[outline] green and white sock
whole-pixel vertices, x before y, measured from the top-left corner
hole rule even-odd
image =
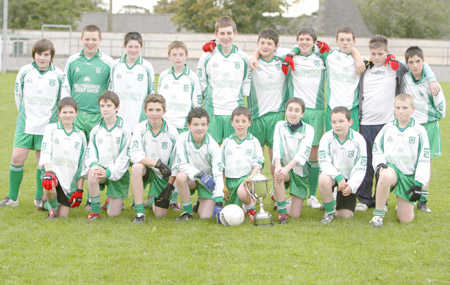
[[[287,201],[285,200],[281,202],[277,202],[277,207],[278,213],[287,213],[287,207],[286,209]]]
[[[177,191],[172,191],[171,196],[170,203],[173,204],[171,203],[176,203],[178,202],[178,198],[179,194]]]
[[[52,199],[54,200],[48,200],[49,204],[51,209],[59,209],[59,205],[57,199],[57,198]]]
[[[253,201],[252,200],[250,204],[247,204],[249,205],[243,203],[243,207],[245,211],[247,211],[255,208],[255,205]]]
[[[89,197],[89,200],[91,204],[91,209],[93,213],[97,213],[100,214],[100,194],[99,196],[91,197]]]
[[[143,203],[141,204],[135,204],[135,209],[134,207],[136,214],[140,214],[145,215],[145,207]]]
[[[332,201],[328,203],[324,203],[325,211],[327,213],[331,213],[335,214],[335,206],[336,202],[337,201],[333,200]]]
[[[43,191],[42,180],[41,178],[44,171],[45,170],[39,169],[37,169],[36,174],[36,190],[35,199],[41,199],[43,196]]]
[[[16,166],[12,164],[10,166],[10,184],[9,193],[8,197],[17,202],[19,189],[23,178],[24,172],[24,166]]]
[[[184,209],[185,212],[189,212],[189,213],[193,214],[192,202],[190,201],[186,203],[182,203],[182,205]]]
[[[379,210],[375,209],[373,212],[373,216],[377,216],[383,218],[385,217],[385,210],[383,209],[384,210]]]

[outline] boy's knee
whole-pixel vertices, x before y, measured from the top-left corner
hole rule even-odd
[[[414,219],[414,212],[411,213],[406,215],[405,214],[401,214],[403,215],[398,214],[398,218],[400,223],[409,223],[413,221]]]
[[[183,172],[179,172],[176,177],[176,181],[177,185],[183,184],[188,182],[189,177]]]
[[[139,163],[134,163],[131,170],[132,176],[137,176],[135,175],[142,176],[143,171],[145,170],[145,166],[143,164]]]
[[[337,210],[336,213],[336,217],[338,217],[348,219],[353,218],[354,214],[352,211],[343,209],[341,210]]]

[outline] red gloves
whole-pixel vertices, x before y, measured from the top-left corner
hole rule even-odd
[[[320,52],[321,54],[325,52],[329,52],[330,50],[330,48],[327,43],[319,41],[317,41],[317,45],[320,49]]]
[[[53,188],[53,184],[56,187],[58,185],[58,181],[53,171],[46,171],[44,175],[42,180],[42,184],[43,188],[49,191],[50,190]]]
[[[78,189],[78,190],[74,192],[74,193],[71,197],[69,201],[70,204],[71,202],[71,206],[69,207],[74,208],[79,207],[82,201],[83,191],[83,189]]]
[[[287,54],[282,64],[282,70],[285,75],[287,75],[289,71],[289,67],[291,67],[293,71],[294,69],[295,71],[293,59],[293,55],[291,54]]]
[[[395,56],[391,55],[393,54],[388,54],[387,57],[385,64],[386,67],[387,64],[391,64],[390,65],[393,70],[397,70],[399,68],[399,64],[395,57]]]
[[[214,48],[215,50],[216,44],[215,40],[211,40],[207,42],[203,45],[202,50],[205,52],[213,52]]]

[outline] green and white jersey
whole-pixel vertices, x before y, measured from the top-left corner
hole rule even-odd
[[[346,54],[339,51],[339,49],[334,49],[329,53],[327,54],[325,63],[326,67],[326,85],[327,103],[331,110],[336,107],[343,106],[350,110],[351,109],[358,106],[359,102],[358,98],[359,90],[359,82],[360,76],[357,74],[354,59],[351,54]]]
[[[148,120],[141,122],[135,127],[133,131],[131,143],[130,158],[132,163],[137,163],[141,161],[145,158],[149,158],[156,161],[159,160],[170,168],[172,168],[175,155],[175,147],[178,136],[178,132],[176,128],[163,120],[163,125],[160,131],[156,134],[153,133],[151,126]],[[154,172],[162,179],[162,176],[157,168],[151,167]]]
[[[67,61],[65,71],[65,77],[63,84],[62,97],[70,97],[74,98],[78,105],[78,109],[82,112],[92,114],[96,114],[100,113],[98,102],[98,97],[109,87],[110,69],[114,59],[104,54],[99,50],[95,56],[89,59],[85,57],[83,49],[79,54],[72,55]]]
[[[350,128],[346,139],[343,143],[338,139],[337,135],[331,130],[325,133],[320,140],[319,151],[319,162],[321,174],[322,173],[326,174],[332,178],[338,183],[345,178],[354,194],[356,193],[364,178],[367,164],[367,154],[366,143],[363,137],[357,132],[351,129]]]
[[[206,134],[201,145],[197,146],[190,131],[181,134],[177,141],[176,148],[176,162],[175,166],[177,170],[185,173],[192,180],[197,179],[197,174],[201,171],[213,178],[216,184],[215,188],[213,192],[212,198],[223,197],[223,190],[224,186],[223,175],[223,167],[221,151],[220,147],[210,134]]]
[[[114,126],[110,129],[108,129],[103,119],[94,127],[90,133],[90,141],[87,149],[86,158],[86,166],[89,170],[93,165],[98,165],[102,167],[106,170],[108,179],[114,181],[121,179],[128,169],[130,159],[129,154],[129,150],[131,139],[131,130],[119,116]]]
[[[85,153],[87,145],[84,133],[73,126],[73,130],[68,134],[64,128],[60,120],[58,123],[50,124],[46,127],[42,143],[40,160],[39,163],[38,168],[44,169],[45,164],[51,164],[51,169],[56,175],[60,184],[66,195],[70,195],[78,189],[77,182],[81,177],[87,174],[87,170],[85,166]]]
[[[292,132],[287,121],[279,121],[275,127],[273,149],[273,159],[272,164],[275,165],[275,159],[280,158],[282,167],[288,164],[294,159],[297,163],[292,169],[294,173],[302,177],[307,177],[309,174],[309,169],[306,165],[310,155],[314,135],[314,131],[313,127],[306,123],[302,122],[302,125],[294,132]]]
[[[415,182],[420,184],[420,186],[425,185],[429,182],[430,174],[430,150],[428,137],[425,128],[416,122],[412,117],[410,123],[403,129],[398,126],[398,121],[396,120],[385,125],[378,134],[375,139],[372,150],[373,156],[373,167],[375,170],[380,163],[389,163],[395,165],[404,175],[415,175]]]
[[[264,158],[260,144],[257,138],[252,135],[249,132],[247,136],[244,140],[241,140],[234,134],[225,139],[221,147],[222,157],[225,173],[225,177],[230,178],[240,178],[250,174],[255,167],[262,169],[264,162]]]
[[[34,61],[33,63],[23,66],[18,72],[15,83],[15,100],[18,111],[17,125],[16,128],[23,133],[37,135],[43,135],[46,127],[49,123],[53,123],[57,121],[57,106],[60,98],[63,75],[62,71],[52,64],[49,67],[46,71],[40,71]]]
[[[117,94],[120,99],[120,107],[118,112],[118,116],[122,117],[126,124],[132,129],[140,122],[146,119],[143,104],[144,100],[147,95],[155,92],[155,79],[154,70],[152,64],[139,56],[139,57],[133,66],[129,67],[126,62],[126,54],[122,58],[115,60],[111,68],[111,73],[109,89]]]
[[[202,103],[202,92],[197,75],[190,70],[188,66],[185,66],[185,68],[181,74],[176,75],[174,72],[173,67],[162,72],[159,77],[158,89],[158,93],[164,97],[166,101],[166,112],[164,116],[165,120],[179,129],[187,129],[187,116],[191,109],[195,107],[201,107]]]
[[[441,88],[440,93],[436,96],[432,96],[429,89],[429,83],[424,72],[420,80],[416,81],[410,71],[404,74],[404,92],[414,97],[414,102],[415,110],[412,116],[418,124],[423,124],[440,120],[441,118],[445,117],[446,107],[446,103],[444,95]]]
[[[281,66],[283,59],[275,56],[269,61],[264,60],[262,57],[258,60],[258,68],[254,70],[251,70],[249,75],[251,88],[250,89],[250,94],[248,98],[248,106],[252,115],[252,120],[271,112],[284,112],[285,104],[289,96],[286,77],[282,71]]]
[[[222,52],[221,46],[219,44],[212,53],[203,53],[199,60],[198,67],[198,75],[202,89],[204,92],[204,107],[210,115],[230,115],[236,107],[245,105],[243,96],[248,96],[249,93],[250,83],[248,76],[248,56],[234,45],[231,52],[225,56]]]
[[[289,82],[289,89],[290,97],[295,97],[300,98],[305,102],[306,108],[323,110],[325,106],[324,92],[325,66],[322,57],[314,53],[305,56],[303,55],[298,55],[293,58],[295,70],[291,72],[291,79]]]

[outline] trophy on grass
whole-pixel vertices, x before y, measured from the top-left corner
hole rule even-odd
[[[245,187],[248,192],[255,200],[259,200],[260,204],[260,211],[255,215],[254,220],[254,226],[273,226],[274,224],[272,219],[272,215],[263,209],[263,201],[266,197],[271,195],[273,191],[273,186],[272,186],[269,194],[268,183],[270,181],[267,177],[260,173],[260,170],[258,170],[257,174],[253,176],[249,182],[245,183]]]

